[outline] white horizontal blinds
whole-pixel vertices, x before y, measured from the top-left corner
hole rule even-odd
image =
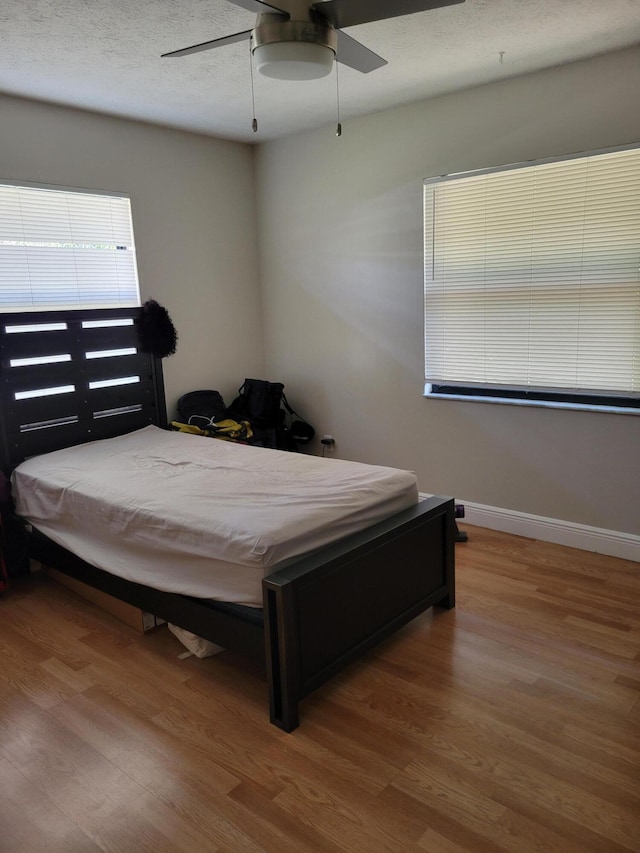
[[[99,308],[132,307],[140,304],[136,259],[129,199],[123,196],[96,194],[70,190],[0,184],[0,311],[49,310],[68,308]]]
[[[589,392],[640,393],[640,149],[632,149],[425,183],[425,357],[427,381],[436,384],[474,384]]]

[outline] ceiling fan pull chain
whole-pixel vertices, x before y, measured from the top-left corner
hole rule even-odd
[[[249,40],[249,48],[250,70],[251,85],[252,105],[252,112],[253,116],[252,125],[252,129],[255,134],[258,130],[258,122],[255,113],[255,98],[254,87],[253,64],[252,48],[253,36]]]
[[[336,57],[335,63],[336,75],[336,94],[337,116],[336,136],[339,137],[342,135],[342,127],[340,119],[340,109],[339,86],[339,64],[337,60],[337,54]]]

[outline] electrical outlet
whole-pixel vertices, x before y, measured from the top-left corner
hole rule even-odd
[[[332,453],[335,442],[334,437],[328,434],[324,434],[321,440],[321,443],[323,447],[323,453],[327,452]]]

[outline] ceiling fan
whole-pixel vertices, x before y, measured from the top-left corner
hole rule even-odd
[[[343,32],[343,28],[461,3],[466,0],[325,0],[310,3],[306,0],[229,0],[235,5],[258,15],[254,28],[163,54],[162,57],[179,57],[245,40],[251,40],[251,49],[258,71],[266,76],[284,80],[307,80],[326,76],[332,70],[334,59],[363,73],[368,73],[387,64],[386,60]],[[280,3],[288,8],[281,8]]]

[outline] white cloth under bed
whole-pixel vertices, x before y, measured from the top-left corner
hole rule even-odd
[[[242,445],[148,426],[131,434],[90,443],[31,458],[17,467],[12,478],[17,512],[45,534],[91,564],[127,579],[169,592],[262,607],[261,579],[283,560],[306,553],[366,527],[417,502],[417,483],[414,473],[391,468]]]

